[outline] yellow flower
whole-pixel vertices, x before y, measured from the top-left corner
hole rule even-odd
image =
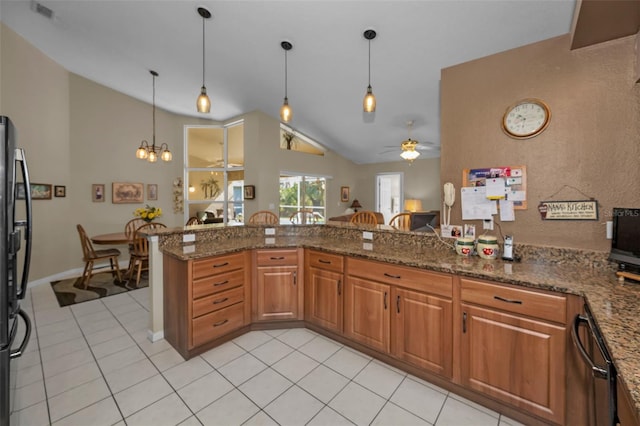
[[[143,208],[136,208],[133,213],[135,217],[139,217],[147,221],[151,221],[156,218],[162,216],[162,209],[158,207],[155,207],[147,205]]]

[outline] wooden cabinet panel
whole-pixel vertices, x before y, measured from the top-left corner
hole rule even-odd
[[[305,275],[306,279],[305,298],[306,302],[305,315],[307,320],[318,325],[337,332],[342,332],[343,304],[342,305],[343,283],[343,274],[312,267],[307,269]]]
[[[617,382],[617,391],[618,405],[617,407],[620,426],[640,426],[640,421],[638,418],[638,412],[627,390],[622,378],[618,375]]]
[[[221,292],[233,288],[244,285],[245,279],[244,275],[245,273],[244,269],[240,269],[235,271],[213,275],[193,281],[193,297],[194,299]]]
[[[390,285],[382,284],[348,276],[345,285],[344,331],[347,336],[357,341],[384,352],[390,352]]]
[[[244,303],[239,303],[231,306],[200,317],[193,320],[192,335],[192,346],[195,347],[209,342],[244,325]]]
[[[407,267],[372,261],[349,258],[347,264],[347,274],[388,284],[395,285],[401,285],[404,287],[452,298],[452,277],[448,275]]]
[[[198,299],[193,301],[193,319],[203,315],[226,307],[240,302],[244,301],[244,290],[241,286],[221,293],[217,293],[209,296]]]
[[[469,302],[519,314],[535,317],[559,323],[566,323],[566,296],[538,292],[496,284],[462,278],[460,282],[461,288],[461,301]]]
[[[461,377],[463,385],[518,407],[540,417],[560,424],[564,424],[565,408],[565,363],[566,337],[564,328],[549,323],[473,306],[463,303],[461,308],[463,317],[461,343]]]
[[[392,349],[395,356],[417,366],[447,377],[452,377],[452,300],[400,288],[394,288],[392,292],[394,313],[392,317]]]
[[[312,250],[308,250],[305,255],[306,257],[306,264],[310,267],[342,273],[344,270],[344,257],[340,255],[333,254]]]
[[[193,261],[193,279],[198,279],[200,278],[244,268],[245,257],[243,253],[236,253],[228,255],[216,256],[209,258]]]
[[[293,319],[298,319],[298,266],[278,266],[276,267],[257,267],[257,290],[254,295],[256,298],[257,306],[256,319],[260,321]]]

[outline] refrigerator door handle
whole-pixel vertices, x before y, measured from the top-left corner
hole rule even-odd
[[[25,189],[26,217],[26,221],[16,221],[14,226],[23,226],[25,231],[24,236],[26,244],[25,251],[21,286],[16,290],[17,298],[20,299],[24,299],[26,292],[30,266],[32,243],[32,203],[29,174],[26,160],[23,149],[19,148],[16,148],[15,153],[16,162],[19,162],[22,171]],[[16,185],[15,175],[13,181],[14,186]],[[16,192],[14,187],[12,193],[15,194]]]
[[[16,349],[11,351],[9,355],[10,359],[17,358],[22,356],[28,344],[32,328],[31,322],[29,317],[24,310],[20,309],[17,314],[23,319],[25,323],[26,329],[25,335],[22,342],[21,341],[20,347]]]

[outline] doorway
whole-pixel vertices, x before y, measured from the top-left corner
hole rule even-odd
[[[385,224],[389,223],[390,219],[396,214],[401,212],[401,208],[403,201],[403,173],[378,173],[376,176],[376,210],[384,215]]]

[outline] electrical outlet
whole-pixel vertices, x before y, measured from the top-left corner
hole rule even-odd
[[[493,218],[489,219],[484,219],[483,222],[483,230],[493,230],[494,228],[494,222]]]
[[[275,235],[276,233],[276,232],[275,228],[265,228],[265,235]]]
[[[613,222],[611,221],[607,221],[606,224],[606,238],[608,239],[612,239],[613,235]]]
[[[196,238],[195,234],[183,234],[183,243],[186,243],[195,242]]]
[[[270,245],[275,244],[276,240],[276,239],[272,237],[268,237],[266,238],[265,239],[265,243],[266,245]]]
[[[368,231],[363,231],[363,239],[366,240],[373,240],[373,233]]]

